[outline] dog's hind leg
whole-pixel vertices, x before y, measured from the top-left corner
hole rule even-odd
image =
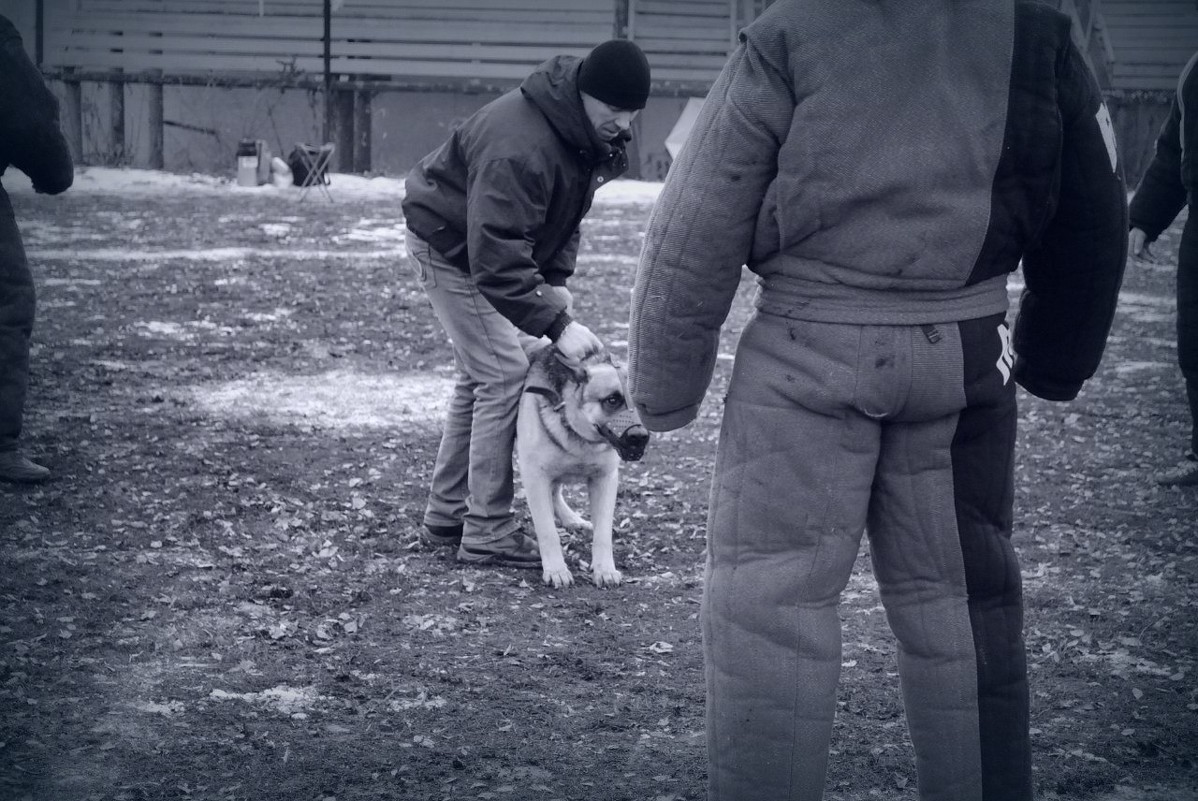
[[[553,495],[554,512],[559,523],[566,529],[588,531],[592,529],[592,524],[580,516],[565,500],[563,485],[559,483],[555,487]]]
[[[623,577],[614,565],[613,541],[614,514],[618,485],[618,471],[613,469],[590,479],[588,483],[591,511],[591,521],[593,529],[591,559],[591,566],[594,583],[600,587],[619,585]]]

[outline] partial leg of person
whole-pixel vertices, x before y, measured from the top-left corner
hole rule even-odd
[[[825,326],[759,314],[742,333],[726,402],[709,509],[707,574],[701,615],[707,687],[708,801],[817,801],[823,794],[841,661],[841,631],[837,605],[858,553],[879,439],[877,423],[849,409],[857,347],[856,326]]]
[[[458,360],[455,352],[455,383],[448,402],[439,446],[434,465],[423,521],[426,530],[422,538],[434,545],[459,546],[467,507],[470,434],[473,416],[475,383]],[[431,262],[438,254],[425,242],[407,231],[406,243],[410,261],[417,279],[425,292],[435,291],[438,273]]]
[[[500,563],[520,562],[517,566],[540,567],[534,539],[523,534],[512,508],[514,492],[513,450],[518,403],[529,364],[516,328],[489,304],[467,275],[418,238],[408,234],[409,253],[426,270],[421,280],[434,311],[452,342],[459,373],[434,474],[426,521],[451,519],[460,509],[463,445],[465,450],[467,492],[459,557],[478,562],[500,554]]]
[[[434,465],[424,519],[430,542],[439,545],[459,545],[461,538],[467,509],[470,442],[477,382],[467,372],[454,354],[456,373],[443,424],[442,435]]]
[[[47,469],[32,462],[19,451],[29,381],[30,344],[35,314],[35,291],[32,277],[7,193],[0,187],[0,479],[19,482],[38,482],[50,476]]]
[[[1190,416],[1190,455],[1198,459],[1198,209],[1192,206],[1184,228],[1179,250],[1177,284],[1177,304],[1178,314],[1177,329],[1179,362],[1185,383]]]
[[[908,724],[916,754],[921,801],[1028,801],[1032,799],[1027,678],[1022,632],[1022,601],[1018,560],[1011,543],[1016,404],[1005,355],[1006,331],[998,329],[1002,316],[938,326],[933,338],[911,327],[912,391],[903,410],[885,425],[868,527],[873,562],[889,621],[899,643],[899,667]]]
[[[1183,231],[1179,251],[1176,283],[1177,305],[1177,339],[1178,361],[1184,383],[1189,413],[1190,432],[1187,459],[1182,465],[1159,476],[1156,481],[1167,486],[1198,486],[1198,216],[1192,206]]]

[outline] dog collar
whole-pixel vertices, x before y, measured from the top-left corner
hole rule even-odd
[[[533,394],[540,395],[548,399],[554,411],[560,411],[565,407],[565,402],[557,392],[547,386],[534,384],[525,387],[523,391]]]

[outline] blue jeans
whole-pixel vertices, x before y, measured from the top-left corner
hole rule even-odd
[[[424,240],[408,231],[406,242],[410,260],[435,314],[452,342],[457,374],[434,467],[423,523],[440,526],[463,524],[463,540],[477,545],[502,539],[519,526],[513,510],[513,453],[518,405],[528,367],[526,348],[535,341],[498,313],[477,288],[469,275],[447,261]]]

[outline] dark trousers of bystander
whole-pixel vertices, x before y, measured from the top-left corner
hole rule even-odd
[[[1198,204],[1191,203],[1188,218],[1184,227],[1179,250],[1177,281],[1177,332],[1178,360],[1185,382],[1189,408],[1191,428],[1190,447],[1193,454],[1198,456]]]
[[[30,341],[35,317],[35,291],[22,240],[7,193],[0,186],[0,452],[16,451],[21,431],[29,380]]]

